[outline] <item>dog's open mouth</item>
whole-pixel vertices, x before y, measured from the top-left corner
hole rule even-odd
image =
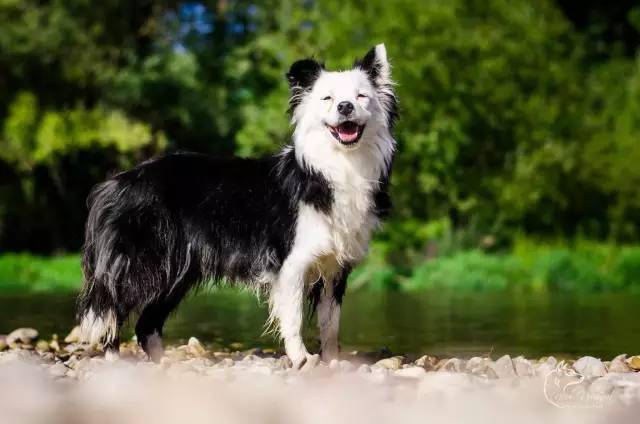
[[[359,125],[352,121],[346,121],[334,127],[327,125],[328,128],[334,138],[344,145],[353,145],[357,143],[361,137],[364,129],[364,125]]]

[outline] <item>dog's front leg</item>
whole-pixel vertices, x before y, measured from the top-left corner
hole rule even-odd
[[[310,359],[314,359],[308,352],[302,340],[303,306],[305,295],[305,282],[306,264],[294,261],[285,263],[280,272],[272,292],[270,304],[271,310],[271,317],[277,321],[280,334],[284,341],[286,353],[295,368],[301,368]]]

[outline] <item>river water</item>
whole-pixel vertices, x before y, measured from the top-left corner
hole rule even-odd
[[[429,291],[419,292],[381,292],[359,291],[346,294],[342,318],[341,345],[343,350],[375,351],[385,349],[398,353],[467,357],[490,354],[494,356],[504,354],[538,357],[548,355],[573,356],[592,355],[607,360],[620,353],[637,354],[640,350],[640,295],[624,293],[590,293],[586,294],[489,292],[446,293]],[[182,343],[192,335],[213,346],[243,349],[252,347],[277,348],[279,344],[271,337],[262,335],[267,307],[250,294],[224,289],[192,296],[184,302],[165,326],[165,339],[171,343]],[[5,334],[17,327],[32,326],[46,336],[56,333],[62,336],[74,325],[73,312],[75,299],[73,294],[1,294],[0,299],[0,334]],[[307,331],[308,344],[312,349],[317,346],[315,326],[310,321]],[[132,336],[130,323],[125,330],[125,337]]]

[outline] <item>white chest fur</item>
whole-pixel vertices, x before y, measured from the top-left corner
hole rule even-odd
[[[378,225],[378,220],[374,213],[373,194],[378,188],[378,179],[369,179],[355,173],[343,172],[339,179],[335,175],[332,183],[333,195],[333,202],[331,210],[327,217],[332,240],[333,253],[339,263],[352,263],[360,261],[365,255],[374,229]]]
[[[374,194],[379,189],[380,179],[386,171],[385,159],[380,157],[380,149],[364,146],[356,151],[334,153],[330,155],[314,155],[312,165],[315,170],[319,170],[331,186],[333,200],[330,211],[326,214],[317,211],[308,205],[300,205],[295,245],[312,254],[317,260],[321,273],[331,273],[336,264],[356,264],[365,256],[373,231],[379,222],[374,212]],[[304,159],[309,160],[308,156]]]

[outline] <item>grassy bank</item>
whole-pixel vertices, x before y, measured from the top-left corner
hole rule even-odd
[[[490,290],[519,289],[557,291],[606,291],[627,290],[640,291],[640,246],[621,246],[589,242],[541,244],[528,241],[521,241],[516,243],[511,251],[503,253],[488,253],[478,250],[456,252],[438,257],[426,258],[413,267],[394,267],[383,262],[376,253],[375,245],[368,260],[352,274],[351,288],[418,290],[423,289]],[[26,254],[0,254],[0,290],[29,290],[33,291],[68,290],[77,290],[81,283],[80,260],[78,254],[52,257],[39,257]]]
[[[498,253],[487,253],[480,250],[460,251],[438,257],[426,258],[413,267],[394,267],[377,260],[374,253],[365,264],[354,272],[353,282],[355,286],[367,286],[371,288],[392,288],[410,290],[435,288],[461,290],[487,290],[520,289],[558,291],[595,291],[640,290],[640,246],[622,246],[582,241],[569,244],[564,242],[545,244],[520,241],[508,252]]]
[[[19,254],[0,254],[0,291],[19,291],[23,290],[38,291],[74,291],[79,289],[82,279],[79,255],[67,255],[51,257],[41,257],[23,253]]]

